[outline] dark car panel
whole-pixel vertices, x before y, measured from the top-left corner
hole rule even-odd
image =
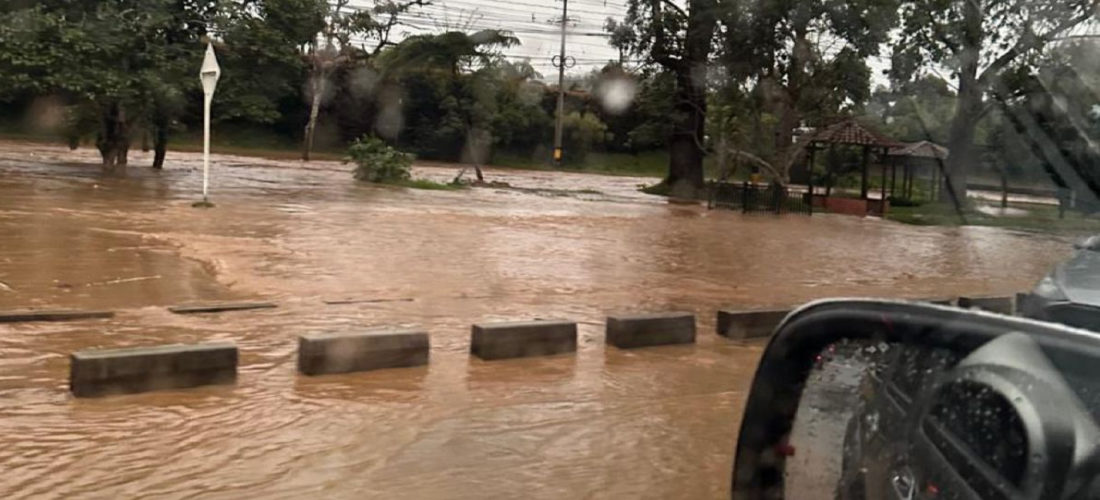
[[[1054,273],[1055,282],[1059,285],[1068,300],[1075,303],[1100,306],[1100,252],[1091,250],[1080,250],[1071,259],[1058,266]]]

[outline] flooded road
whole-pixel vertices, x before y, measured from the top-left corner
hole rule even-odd
[[[0,145],[0,310],[49,307],[119,309],[115,319],[49,324],[0,325],[0,497],[413,498],[725,498],[740,412],[762,345],[735,343],[714,335],[713,314],[718,307],[788,305],[828,296],[924,297],[971,293],[1007,293],[1027,288],[1069,251],[1068,239],[980,227],[933,228],[830,215],[776,217],[666,204],[635,189],[651,179],[489,169],[486,176],[525,189],[411,190],[356,184],[345,165],[217,156],[212,177],[213,210],[191,209],[201,185],[201,158],[193,154],[170,154],[166,171],[151,171],[148,156],[134,152],[127,178],[100,178],[94,151],[9,143]],[[79,349],[234,340],[242,353],[237,385],[86,400],[73,399],[67,393],[68,354]],[[296,339],[301,333],[352,330],[379,325],[420,325],[432,334],[431,362],[427,367],[309,378],[295,374]],[[468,356],[469,325],[473,322],[567,317],[581,322],[577,355],[484,363]],[[627,351],[604,348],[602,319],[610,312],[688,310],[699,315],[698,344]],[[278,300],[279,309],[178,317],[162,307],[189,302],[240,299]],[[458,169],[419,167],[414,175],[449,181]]]

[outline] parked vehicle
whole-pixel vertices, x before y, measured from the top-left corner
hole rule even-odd
[[[1100,331],[1100,235],[1082,240],[1074,245],[1075,253],[1071,258],[1057,265],[1052,272],[1040,280],[1031,293],[1020,298],[1019,308],[1021,315],[1031,318],[1055,322],[1096,331]]]

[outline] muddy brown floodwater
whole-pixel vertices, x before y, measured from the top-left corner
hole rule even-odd
[[[734,343],[714,335],[713,312],[722,305],[788,305],[828,296],[922,297],[967,293],[1009,293],[1028,287],[1068,252],[1067,239],[984,228],[917,227],[843,216],[756,216],[663,203],[634,189],[649,179],[490,169],[488,175],[524,190],[423,191],[367,186],[352,182],[347,166],[216,156],[212,177],[214,210],[191,209],[202,178],[199,155],[173,153],[164,172],[133,166],[126,178],[100,178],[93,151],[7,143],[0,148],[0,308],[118,308],[116,319],[0,326],[0,498],[46,497],[383,498],[721,498],[727,495],[740,412],[762,345]],[[67,393],[68,354],[79,349],[232,339],[242,352],[237,385],[81,400]],[[356,330],[370,325],[420,325],[432,333],[431,363],[428,367],[310,378],[295,374],[296,337],[304,332]],[[582,322],[577,355],[484,363],[468,356],[469,325],[476,321],[567,317]],[[602,320],[608,312],[687,310],[699,315],[698,344],[623,351],[603,346]],[[168,304],[229,299],[269,299],[282,304],[277,310],[176,317],[162,309]],[[456,168],[418,167],[415,174],[441,180],[453,178]],[[148,165],[148,155],[134,153],[132,164]],[[371,301],[326,306],[332,300]]]

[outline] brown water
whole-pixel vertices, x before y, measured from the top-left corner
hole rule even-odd
[[[127,178],[100,178],[92,152],[23,144],[0,144],[0,310],[32,307],[119,308],[115,320],[0,326],[0,497],[423,498],[723,498],[727,491],[740,413],[762,344],[739,344],[713,335],[713,313],[721,305],[791,305],[830,295],[910,297],[1012,292],[1028,287],[1068,252],[1067,239],[986,228],[924,228],[843,216],[757,216],[663,203],[634,190],[649,179],[495,170],[488,176],[527,190],[416,191],[354,184],[346,166],[217,156],[212,177],[214,210],[191,209],[202,180],[198,155],[173,154],[164,172],[133,166]],[[233,339],[242,351],[237,385],[76,401],[67,394],[68,354],[79,349]],[[432,333],[431,363],[428,367],[310,378],[295,373],[296,336],[304,332],[357,330],[367,325],[421,325]],[[561,317],[582,321],[577,355],[485,363],[468,357],[469,324],[481,321]],[[621,352],[603,347],[602,320],[608,312],[690,310],[699,314],[698,344]],[[279,309],[203,316],[174,316],[160,306],[199,301],[260,298],[279,301]],[[446,181],[455,175],[455,168],[417,168],[417,175]],[[326,306],[325,300],[385,300]],[[149,156],[136,153],[133,164],[147,165]]]

